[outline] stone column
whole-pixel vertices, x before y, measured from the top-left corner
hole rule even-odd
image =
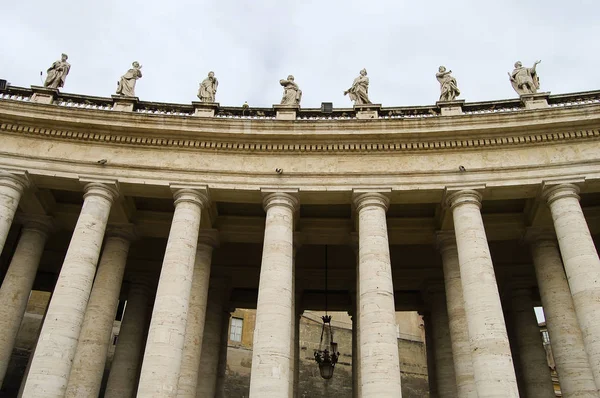
[[[422,313],[425,331],[425,339],[427,367],[427,371],[429,391],[429,398],[439,398],[438,390],[438,386],[436,374],[436,366],[434,345],[433,338],[433,332],[431,316],[429,312]]]
[[[448,193],[447,202],[451,209],[453,216],[466,316],[471,349],[475,383],[479,398],[497,397],[506,398],[518,398],[518,388],[498,289],[491,257],[480,211],[482,196],[477,190],[465,189]]]
[[[20,238],[0,290],[0,348],[0,385],[1,387],[9,363],[20,326],[26,309],[27,304],[51,225],[51,219],[47,217],[26,217]]]
[[[600,390],[600,335],[600,260],[579,202],[579,189],[575,184],[564,184],[545,186],[543,193],[551,212],[562,257],[578,320],[583,336],[585,347],[597,387]]]
[[[540,330],[538,325],[533,306],[531,287],[519,286],[511,290],[511,304],[513,320],[516,332],[515,338],[521,364],[521,368],[523,385],[526,397],[545,398],[554,398],[555,395],[550,372],[546,357],[546,352],[542,343]]]
[[[223,319],[225,314],[223,305],[224,297],[227,287],[224,281],[220,279],[211,279],[208,297],[208,301],[205,325],[203,337],[199,370],[199,375],[196,396],[197,398],[212,397],[216,396],[217,376],[219,361],[219,355],[221,346]]]
[[[39,339],[23,394],[26,398],[63,398],[66,390],[67,383],[92,285],[108,219],[112,203],[118,195],[115,183],[90,182],[85,187],[84,202],[67,251],[49,306],[46,318],[41,330]]]
[[[359,317],[359,341],[361,353],[360,363],[361,375],[361,392],[364,397],[401,397],[401,382],[395,314],[395,306],[386,217],[389,200],[387,196],[378,192],[369,192],[359,193],[355,192],[353,200],[358,214],[359,226],[359,293],[358,297]]]
[[[266,396],[289,397],[290,391],[290,383],[294,380],[290,370],[290,362],[293,357],[290,341],[293,321],[292,309],[293,297],[293,239],[294,213],[298,207],[298,200],[292,193],[274,192],[265,195],[263,202],[266,213],[265,233],[264,238],[253,345],[252,367],[250,385],[250,398],[261,398]]]
[[[188,310],[202,209],[209,204],[208,191],[204,188],[174,188],[175,209],[160,276],[140,375],[137,397],[141,398],[152,397],[176,397],[183,353]]]
[[[541,230],[529,229],[526,237],[530,244],[536,275],[552,349],[562,393],[565,398],[575,397],[596,398],[598,395],[593,375],[584,346],[583,337],[576,316],[572,298],[564,270],[554,233]]]
[[[356,328],[358,324],[356,315],[354,311],[351,316],[352,326],[352,398],[359,398],[358,391],[358,368],[357,347],[358,343],[357,338],[357,332]]]
[[[455,236],[453,232],[439,232],[437,236],[438,247],[442,256],[446,297],[447,310],[454,365],[457,393],[459,398],[477,398],[477,393],[474,380],[470,346],[464,307],[464,303],[458,255]]]
[[[221,336],[219,352],[217,374],[215,398],[226,398],[224,388],[227,366],[228,343],[229,337],[229,327],[231,316],[231,311],[224,311],[222,315],[221,328]]]
[[[8,172],[0,169],[0,254],[2,253],[4,245],[14,218],[19,202],[24,190],[29,186],[29,181],[26,172],[20,171],[14,171]]]
[[[69,398],[88,397],[98,397],[104,372],[115,316],[117,309],[124,271],[131,242],[136,236],[132,225],[108,226],[108,229],[103,251],[85,315],[67,386],[65,397]]]
[[[151,284],[147,276],[137,274],[132,282],[128,291],[126,306],[115,352],[111,366],[104,398],[115,398],[132,397],[135,392],[140,368],[145,335],[148,321]]]
[[[432,338],[434,346],[434,355],[436,366],[436,377],[438,394],[440,398],[457,398],[456,378],[454,368],[454,363],[452,353],[452,345],[450,335],[448,316],[444,288],[442,282],[431,281],[427,285],[427,298],[430,304],[432,327]]]
[[[295,323],[294,332],[294,357],[293,382],[294,380],[293,397],[298,398],[301,396],[299,392],[299,381],[301,361],[300,354],[300,325],[302,317],[303,311],[300,307],[301,300],[300,299],[301,295],[297,295],[295,303],[296,303]]]
[[[189,302],[189,310],[181,368],[178,385],[178,397],[187,397],[194,398],[196,395],[199,373],[198,371],[200,363],[202,345],[205,322],[207,301],[213,248],[218,245],[218,234],[216,230],[204,230],[203,228],[200,232],[196,254],[192,284]]]

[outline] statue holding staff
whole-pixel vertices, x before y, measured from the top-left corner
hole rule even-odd
[[[349,94],[350,98],[354,103],[355,105],[372,104],[368,97],[368,93],[369,79],[367,76],[367,71],[363,68],[360,72],[360,76],[354,79],[352,86],[348,90],[344,91],[344,95]]]
[[[519,95],[528,94],[535,94],[539,88],[539,78],[536,71],[536,66],[542,61],[536,61],[532,68],[523,67],[521,62],[517,61],[514,66],[515,68],[509,75],[510,81],[514,89]]]
[[[201,102],[205,102],[214,103],[218,85],[218,79],[214,76],[214,72],[210,71],[207,78],[204,79],[200,84],[199,90],[197,95]]]
[[[132,64],[132,68],[130,69],[120,78],[116,92],[116,94],[131,97],[135,97],[135,89],[136,81],[142,77],[141,69],[142,67],[136,60]]]
[[[281,79],[280,83],[284,88],[284,93],[281,101],[281,105],[299,105],[301,100],[302,95],[302,91],[300,90],[298,85],[294,81],[294,75],[290,75],[285,79]]]
[[[52,65],[47,71],[47,77],[44,83],[44,87],[55,89],[63,87],[65,82],[66,77],[69,72],[71,65],[67,62],[68,56],[63,53],[60,60],[55,61]]]
[[[455,78],[451,76],[452,71],[447,71],[445,66],[440,66],[437,74],[436,72],[436,77],[440,85],[441,94],[440,95],[439,101],[452,101],[456,99],[456,97],[460,95],[460,91],[458,88],[457,83]]]

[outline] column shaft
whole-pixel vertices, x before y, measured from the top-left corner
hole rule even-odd
[[[577,319],[571,295],[555,237],[548,237],[540,239],[532,239],[531,248],[536,275],[552,349],[563,397],[568,398],[575,397],[596,398],[598,395],[593,375],[584,346],[583,337]]]
[[[438,385],[436,371],[435,351],[434,347],[433,336],[433,329],[432,324],[431,315],[428,311],[427,313],[423,314],[423,318],[425,330],[425,340],[427,360],[428,385],[429,387],[429,398],[439,398],[438,389]]]
[[[127,298],[126,306],[115,352],[111,366],[104,398],[115,398],[132,397],[135,393],[141,362],[142,352],[149,311],[148,307],[150,296],[148,282],[143,279],[136,280],[131,284]]]
[[[67,383],[92,285],[111,206],[118,193],[113,187],[100,183],[88,183],[86,187],[83,206],[73,233],[49,307],[46,319],[41,329],[40,336],[23,393],[26,398],[64,398]]]
[[[120,291],[131,239],[133,239],[133,230],[129,228],[109,228],[106,240],[84,319],[67,387],[65,398],[76,398],[85,396],[94,397],[98,396],[105,368],[109,345],[119,299]]]
[[[196,395],[199,373],[198,371],[200,362],[202,345],[206,314],[206,310],[210,276],[213,246],[216,244],[216,236],[209,237],[204,230],[197,248],[189,305],[189,312],[181,368],[178,385],[178,392],[177,396],[181,398],[186,397],[194,398]]]
[[[22,229],[21,235],[6,275],[0,289],[0,332],[0,387],[2,385],[25,311],[40,261],[48,235],[49,219],[42,219],[38,221],[31,219]]]
[[[386,218],[386,211],[389,204],[387,197],[378,193],[364,193],[356,196],[354,200],[357,209],[359,221],[359,295],[358,299],[361,360],[361,390],[364,397],[401,397],[401,383],[395,313],[395,308],[393,286]]]
[[[480,211],[482,195],[474,190],[462,190],[448,196],[448,203],[452,209],[464,298],[467,323],[471,349],[475,382],[479,398],[497,397],[502,398],[517,398],[519,394],[503,313],[491,257]]]
[[[163,262],[144,354],[137,396],[141,398],[152,397],[175,397],[178,391],[177,387],[181,368],[190,295],[202,209],[208,200],[205,194],[196,189],[179,189],[175,194],[175,210]]]
[[[0,170],[0,254],[1,254],[16,211],[24,189],[29,186],[29,182],[26,173],[22,172],[18,173],[12,173]]]
[[[451,340],[457,391],[458,397],[463,398],[477,398],[477,393],[474,379],[470,345],[463,298],[462,283],[460,275],[460,269],[455,235],[453,234],[438,234],[438,242],[442,256],[449,328]]]
[[[556,185],[545,189],[543,194],[547,200],[552,216],[556,233],[578,320],[583,336],[585,347],[594,376],[596,387],[600,390],[600,325],[600,260],[579,202],[578,187],[571,184]]]
[[[222,315],[221,328],[221,335],[219,351],[216,386],[215,398],[226,398],[225,392],[224,390],[227,366],[228,343],[229,337],[229,326],[231,317],[231,313],[225,310]]]
[[[250,398],[261,398],[266,396],[289,397],[293,376],[290,371],[290,362],[293,357],[290,341],[292,335],[293,269],[293,228],[294,212],[298,204],[296,198],[287,193],[271,193],[264,198],[264,206],[267,213],[266,218],[256,317],[256,323],[254,333],[250,393]]]

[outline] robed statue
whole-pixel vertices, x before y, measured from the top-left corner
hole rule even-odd
[[[456,99],[456,97],[460,95],[460,91],[458,88],[457,83],[455,78],[451,76],[452,71],[447,71],[445,66],[440,66],[436,75],[437,80],[440,84],[440,92],[441,90],[439,101],[452,101]]]
[[[293,75],[289,75],[286,79],[281,79],[280,84],[284,87],[284,91],[283,96],[281,101],[281,105],[299,105],[302,97],[302,92],[299,88],[298,84],[295,83]]]
[[[71,65],[67,62],[68,56],[63,53],[60,60],[55,61],[52,65],[47,71],[47,77],[44,83],[44,87],[55,89],[63,87],[65,82],[66,77],[69,72]]]
[[[205,102],[214,103],[218,85],[218,79],[214,76],[214,72],[210,71],[207,78],[204,79],[200,84],[198,92],[198,95],[197,95],[201,102]]]
[[[348,94],[350,98],[354,103],[355,105],[368,104],[372,104],[368,97],[368,92],[369,80],[366,69],[361,69],[359,77],[355,78],[352,85],[348,90],[344,91],[344,95]]]
[[[509,75],[510,81],[514,89],[519,95],[528,94],[536,94],[540,86],[539,82],[539,78],[536,71],[536,66],[542,61],[536,61],[533,66],[534,67],[528,68],[524,67],[520,61],[517,61],[514,66],[515,68]]]
[[[132,68],[130,69],[120,78],[116,92],[116,94],[131,97],[135,97],[135,89],[136,81],[142,77],[141,69],[142,67],[136,60],[132,64]]]

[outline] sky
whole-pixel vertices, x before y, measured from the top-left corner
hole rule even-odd
[[[40,71],[44,71],[64,52],[68,54],[71,67],[63,92],[107,97],[114,93],[118,79],[138,60],[142,65],[143,77],[137,82],[136,95],[144,101],[187,103],[195,100],[199,84],[212,69],[220,82],[216,99],[222,106],[240,106],[246,101],[254,107],[279,104],[283,91],[278,81],[292,74],[303,92],[302,107],[320,107],[321,102],[333,102],[334,107],[349,107],[353,104],[343,92],[364,67],[370,79],[369,95],[372,102],[390,106],[429,105],[439,100],[439,84],[434,76],[441,64],[451,69],[466,102],[516,98],[507,76],[518,59],[527,67],[539,58],[542,62],[538,67],[542,90],[556,94],[600,89],[600,75],[595,73],[599,57],[600,0],[505,0],[501,1],[467,0],[444,1],[424,0],[234,0],[168,1],[66,0],[57,2],[34,0],[3,0],[2,39],[3,54],[0,58],[0,77],[17,86],[41,85]]]

